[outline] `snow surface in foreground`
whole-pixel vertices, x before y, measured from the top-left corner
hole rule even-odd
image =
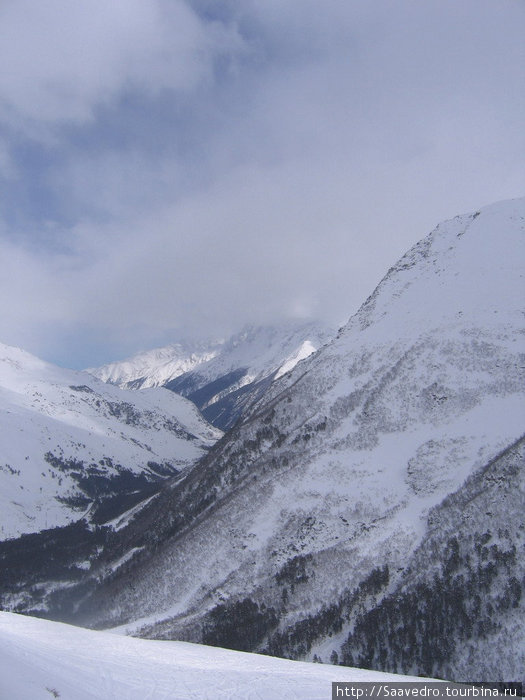
[[[306,700],[326,700],[331,697],[331,681],[412,680],[417,679],[371,671],[292,661],[181,642],[142,640],[4,612],[0,612],[0,697],[16,700],[49,700],[54,697],[64,700],[123,700],[135,698],[139,700],[178,700],[207,699],[280,700],[284,698]]]

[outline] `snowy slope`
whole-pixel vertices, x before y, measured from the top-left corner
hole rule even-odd
[[[190,402],[163,389],[133,392],[105,384],[85,373],[61,369],[44,362],[20,349],[0,344],[0,540],[69,523],[95,511],[107,497],[118,499],[174,474],[194,463],[220,436],[220,432],[205,422]]]
[[[330,697],[332,681],[348,682],[417,680],[408,678],[360,670],[303,663],[179,642],[164,642],[139,640],[6,613],[0,613],[0,697],[15,700],[48,700],[54,697],[63,700],[165,700],[222,700],[281,700],[285,698],[302,698],[309,700],[325,700]]]
[[[217,340],[206,343],[192,343],[186,342],[174,343],[164,347],[142,352],[122,361],[110,363],[97,368],[90,368],[85,370],[103,381],[127,388],[134,389],[159,387],[182,374],[191,370],[198,365],[215,357],[221,351],[224,341]]]
[[[239,368],[243,368],[247,371],[243,381],[245,383],[257,381],[275,371],[279,376],[290,370],[299,362],[331,339],[332,331],[316,323],[290,322],[264,327],[247,327],[224,343],[223,350],[214,357],[198,367],[199,376],[208,382],[225,375]]]
[[[154,507],[146,507],[101,558],[110,562],[133,547],[145,545],[144,556],[132,566],[96,586],[79,611],[80,619],[101,625],[123,625],[129,631],[155,637],[180,638],[299,657],[319,653],[325,661],[334,651],[348,663],[354,648],[356,663],[434,675],[445,673],[457,679],[466,662],[459,648],[471,648],[474,676],[498,679],[504,668],[518,675],[525,666],[523,566],[524,532],[521,519],[525,507],[523,442],[525,403],[523,319],[525,200],[500,203],[442,224],[399,261],[335,340],[274,383],[245,420],[220,442],[186,478],[161,494]],[[414,582],[442,607],[423,606],[411,644],[400,637],[400,630],[411,630],[406,610],[417,609]],[[374,610],[392,625],[387,649],[375,648],[367,635],[377,627]],[[458,529],[434,531],[435,522],[446,522],[445,512]],[[140,534],[145,530],[155,533],[156,548],[148,548]],[[428,651],[430,640],[437,645],[433,656]],[[396,608],[396,601],[406,600],[406,609]],[[353,647],[344,645],[353,633]],[[509,623],[508,635],[499,632]],[[408,659],[397,648],[411,652]],[[438,620],[439,634],[432,626]]]
[[[192,400],[211,423],[224,430],[231,428],[251,403],[262,396],[274,379],[286,373],[324,344],[333,338],[334,332],[321,324],[291,321],[273,326],[246,328],[226,341],[197,345],[186,343],[177,344],[140,354],[128,360],[88,371],[103,380],[133,389],[162,385]]]
[[[167,383],[166,387],[187,397],[194,402],[211,423],[224,430],[229,430],[249,409],[252,404],[263,396],[274,380],[292,369],[300,362],[334,337],[334,331],[316,323],[307,323],[294,321],[266,327],[248,327],[227,341],[219,355]]]

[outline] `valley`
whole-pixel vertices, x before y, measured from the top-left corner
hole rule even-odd
[[[0,557],[12,574],[1,592],[2,608],[153,639],[180,640],[305,660],[318,660],[391,672],[459,680],[466,678],[520,679],[525,663],[525,640],[523,636],[525,561],[523,418],[525,414],[522,334],[524,199],[497,204],[439,225],[389,270],[373,294],[333,340],[280,374],[277,367],[263,393],[253,395],[234,426],[197,460],[163,482],[154,493],[140,491],[143,498],[127,512],[94,527],[78,524],[62,540],[84,542],[76,559],[51,536],[48,554],[59,567],[31,563],[31,541],[8,540],[0,545]]]

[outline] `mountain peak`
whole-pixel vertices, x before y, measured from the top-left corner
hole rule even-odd
[[[410,249],[387,273],[376,289],[346,327],[350,333],[356,325],[363,330],[383,319],[385,324],[394,319],[409,333],[446,323],[462,323],[461,316],[484,318],[484,323],[503,320],[501,314],[515,313],[523,296],[523,279],[518,273],[525,255],[524,198],[501,202],[439,224],[436,229]],[[509,277],[509,267],[514,269]],[[500,315],[496,320],[490,315]]]
[[[521,300],[525,201],[499,204],[444,223],[401,258],[337,338],[273,383],[245,419],[220,441],[187,478],[163,493],[155,507],[146,508],[122,536],[121,547],[105,552],[109,562],[140,541],[141,531],[155,532],[162,547],[154,548],[123,575],[97,588],[82,614],[95,625],[125,624],[125,629],[150,636],[185,639],[305,658],[330,656],[333,651],[346,662],[462,679],[477,622],[493,632],[475,639],[478,664],[470,673],[500,679],[500,649],[509,649],[509,677],[521,673],[521,629],[512,622],[516,613],[523,621],[523,604],[506,592],[509,579],[523,581],[524,564],[513,555],[523,544],[523,492],[516,487],[523,469],[522,418],[525,413]],[[422,601],[414,626],[405,616]],[[240,615],[255,622],[253,628],[234,623]],[[378,623],[390,632],[378,639]],[[490,580],[483,573],[490,558]],[[436,618],[445,632],[436,632]]]
[[[65,595],[51,598],[50,614],[70,615],[73,621],[150,637],[179,639],[302,659],[338,660],[347,665],[462,680],[467,676],[502,681],[522,676],[524,665],[525,576],[523,510],[525,382],[522,314],[525,200],[499,204],[443,223],[399,260],[337,337],[269,384],[236,425],[192,469],[165,484],[156,497],[108,537],[90,572],[73,582]],[[202,376],[216,363],[226,370],[233,354],[203,363]],[[239,357],[248,357],[247,339],[234,347]],[[242,383],[245,374],[230,372],[229,381]],[[263,333],[253,340],[254,347],[266,347]],[[303,336],[295,360],[305,350]]]
[[[102,379],[131,389],[139,389],[151,386],[163,386],[192,400],[212,424],[223,430],[229,430],[253,402],[263,395],[274,379],[291,370],[296,364],[334,337],[334,332],[319,322],[290,321],[264,326],[248,325],[225,341],[195,345],[181,343],[142,353],[126,361],[105,366],[89,372]]]

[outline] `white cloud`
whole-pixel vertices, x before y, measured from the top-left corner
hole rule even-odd
[[[27,202],[54,200],[56,220],[5,224],[3,259],[10,262],[9,275],[0,277],[0,339],[21,344],[30,328],[31,350],[55,353],[60,342],[74,346],[64,329],[78,328],[80,336],[114,348],[119,337],[146,347],[175,328],[214,333],[249,320],[262,321],[288,314],[317,314],[341,323],[371,291],[389,265],[440,220],[522,192],[524,136],[522,127],[525,6],[510,2],[431,0],[427,3],[335,0],[320,7],[317,0],[210,2],[61,2],[31,3],[19,0],[1,5],[0,24],[7,37],[0,59],[11,66],[9,74],[0,73],[1,115],[22,120],[22,146],[30,143],[29,133],[53,133],[53,141],[38,153],[40,170],[6,149],[4,162],[17,176],[20,188],[5,205],[15,221]],[[124,94],[134,96],[131,106],[120,103]]]

